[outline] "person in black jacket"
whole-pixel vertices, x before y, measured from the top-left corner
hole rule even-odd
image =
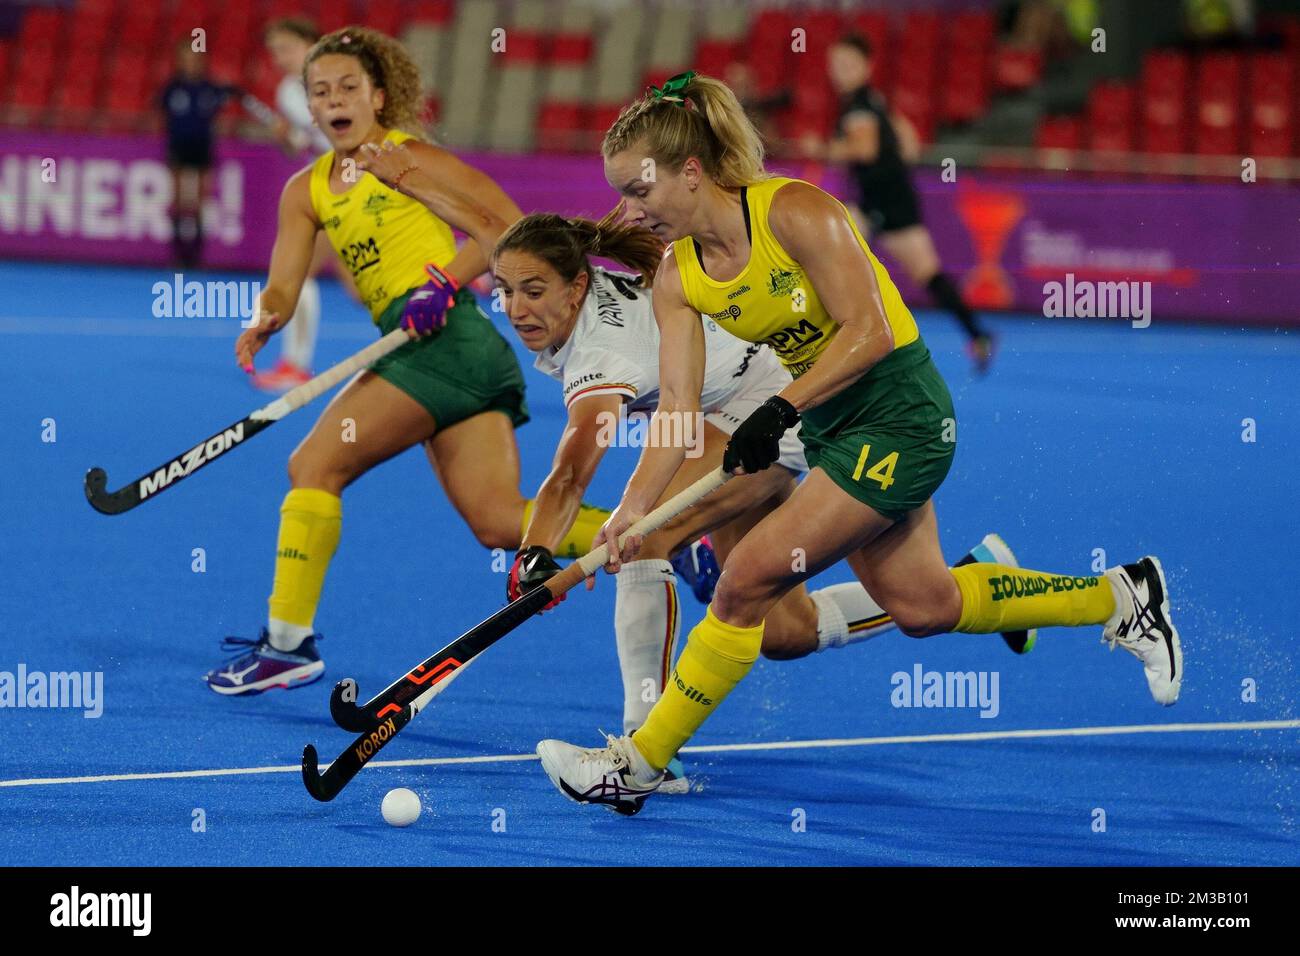
[[[802,143],[805,155],[825,161],[846,163],[856,190],[857,205],[871,231],[885,251],[901,264],[913,282],[928,291],[936,305],[954,314],[968,336],[967,349],[979,373],[987,372],[994,350],[993,338],[985,331],[951,279],[944,272],[929,231],[922,222],[918,198],[910,178],[909,165],[919,156],[920,144],[915,128],[903,115],[891,111],[881,93],[870,85],[873,64],[871,43],[864,37],[851,35],[841,39],[828,50],[828,68],[832,85],[841,98],[835,136],[827,143],[808,136]]]

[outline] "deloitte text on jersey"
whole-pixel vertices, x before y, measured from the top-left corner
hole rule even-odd
[[[698,458],[703,455],[704,413],[698,412],[656,411],[652,416],[642,411],[626,412],[626,406],[620,406],[618,412],[601,412],[596,417],[598,429],[596,440],[600,447],[676,447],[685,448],[685,458]]]

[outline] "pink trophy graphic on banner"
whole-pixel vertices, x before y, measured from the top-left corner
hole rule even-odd
[[[1010,193],[973,190],[964,190],[958,195],[957,206],[959,215],[969,231],[976,254],[978,264],[964,277],[963,290],[971,305],[977,308],[1008,308],[1014,304],[1014,291],[1011,278],[1000,262],[1009,236],[1024,214],[1024,205],[1020,198]]]

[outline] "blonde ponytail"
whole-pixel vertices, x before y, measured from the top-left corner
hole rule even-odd
[[[760,136],[730,88],[719,79],[687,72],[673,78],[661,89],[653,88],[640,99],[624,109],[608,131],[602,144],[602,153],[606,158],[636,145],[658,164],[677,172],[691,155],[697,157],[710,178],[722,188],[740,188],[769,177],[763,166],[764,147]]]

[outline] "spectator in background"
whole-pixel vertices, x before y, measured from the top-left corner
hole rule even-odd
[[[1049,66],[1059,65],[1081,49],[1087,49],[1091,42],[1093,29],[1099,25],[1100,12],[1097,0],[1014,0],[1001,6],[998,14],[1001,32],[1007,45],[1016,49],[1040,52]]]
[[[885,251],[901,264],[914,284],[927,290],[935,304],[956,316],[968,337],[967,350],[980,374],[988,370],[995,347],[991,336],[983,330],[953,281],[944,272],[930,233],[921,220],[918,197],[912,185],[908,168],[920,155],[919,134],[905,116],[890,111],[882,95],[870,85],[873,64],[870,42],[863,37],[851,34],[832,45],[828,53],[828,67],[832,85],[841,99],[835,137],[826,143],[811,135],[801,139],[801,149],[807,158],[846,164],[857,191],[858,219],[864,219],[873,238],[877,235]]]
[[[786,86],[771,94],[763,95],[760,91],[754,70],[747,62],[736,60],[728,64],[724,73],[724,80],[734,93],[765,143],[777,143],[780,138],[776,115],[793,104],[793,95]]]
[[[173,246],[177,260],[187,269],[200,263],[202,246],[202,203],[209,191],[214,143],[213,124],[218,113],[237,89],[208,80],[206,54],[195,51],[188,37],[177,44],[176,51],[176,73],[163,88],[159,102],[165,117],[167,161],[173,175]]]
[[[269,22],[264,32],[264,43],[282,77],[276,88],[275,105],[277,115],[271,118],[271,127],[281,148],[289,155],[312,159],[331,150],[328,140],[315,124],[310,111],[303,79],[303,71],[309,51],[321,36],[313,23],[304,17],[290,17]],[[255,387],[268,392],[282,392],[311,379],[321,311],[320,289],[315,277],[328,269],[335,258],[324,230],[318,232],[308,276],[302,287],[295,312],[282,339],[280,359],[270,370],[255,373],[251,380]],[[335,273],[354,299],[361,301],[348,271],[335,269]]]
[[[1231,46],[1241,44],[1254,35],[1254,0],[1183,0],[1185,29],[1189,40],[1196,44],[1206,46]]]

